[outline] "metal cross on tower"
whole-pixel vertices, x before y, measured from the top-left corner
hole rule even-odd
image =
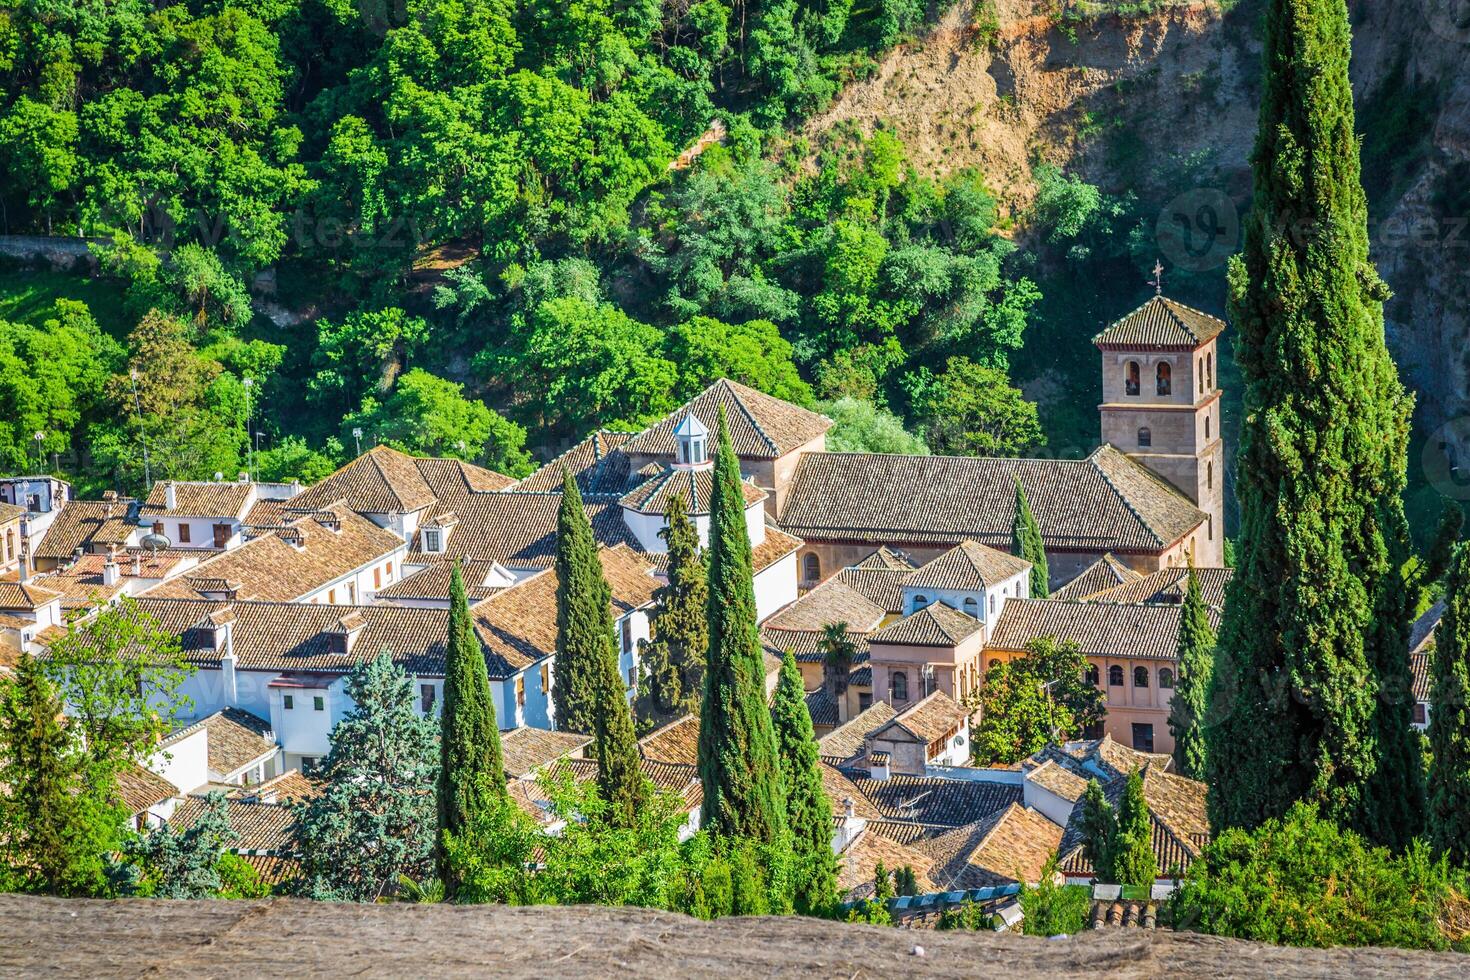
[[[1164,270],[1161,260],[1157,260],[1153,270],[1154,274],[1154,278],[1151,283],[1155,287],[1156,295],[1162,295],[1162,274]]]

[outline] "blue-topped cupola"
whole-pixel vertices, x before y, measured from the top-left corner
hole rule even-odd
[[[676,466],[680,468],[693,469],[702,469],[712,465],[709,454],[710,430],[690,411],[677,426],[674,433],[676,441]]]

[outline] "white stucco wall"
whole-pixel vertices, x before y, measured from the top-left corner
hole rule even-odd
[[[798,598],[798,554],[793,552],[753,576],[758,621],[762,621]]]
[[[182,793],[193,791],[209,782],[207,730],[202,728],[162,748],[145,762],[145,767],[170,782]]]

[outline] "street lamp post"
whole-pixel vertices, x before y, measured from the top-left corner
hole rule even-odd
[[[251,404],[251,393],[254,383],[253,379],[246,377],[242,383],[244,388],[246,404],[245,430],[247,437],[247,478],[253,481],[254,477],[253,468],[254,453],[250,436]]]
[[[363,434],[363,430],[359,427],[355,427],[351,430],[355,441],[355,455],[360,456],[361,454],[361,438]]]
[[[147,444],[146,433],[143,428],[143,421],[141,411],[141,404],[137,384],[139,371],[135,368],[130,370],[130,378],[140,432],[140,439],[145,469],[145,485],[144,492],[145,496],[151,489],[152,484],[151,477],[151,469]]]

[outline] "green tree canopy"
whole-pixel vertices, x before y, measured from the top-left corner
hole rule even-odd
[[[432,870],[435,841],[435,785],[438,771],[433,718],[418,715],[412,678],[393,662],[391,654],[385,650],[350,673],[345,689],[354,706],[331,731],[331,748],[319,774],[325,785],[321,793],[296,807],[295,847],[302,856],[302,891],[317,899],[364,902],[378,901],[397,887],[401,876],[420,878]]]

